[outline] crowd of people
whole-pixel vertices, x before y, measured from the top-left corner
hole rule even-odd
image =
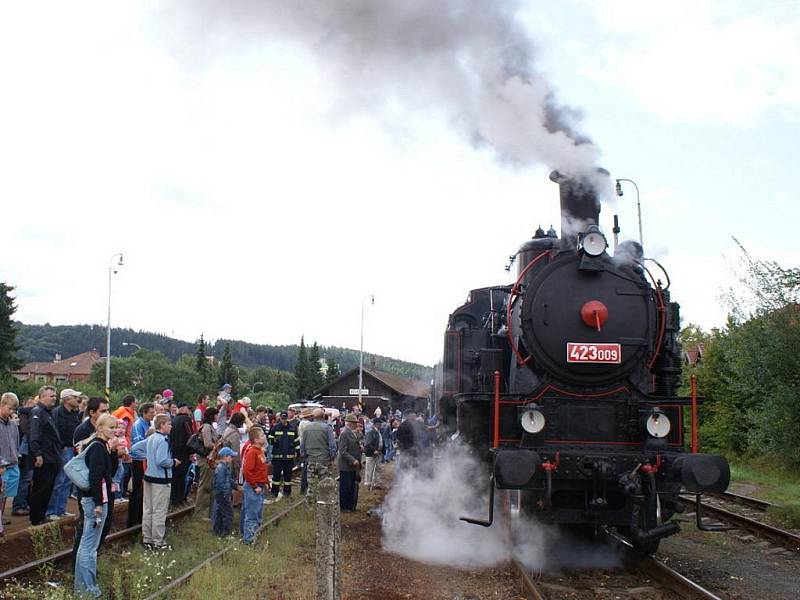
[[[300,493],[313,500],[319,479],[328,476],[339,478],[340,510],[357,510],[359,481],[371,488],[382,487],[381,464],[394,460],[398,447],[410,438],[408,432],[424,426],[416,415],[390,411],[385,416],[379,406],[369,417],[358,404],[341,413],[317,407],[280,411],[264,406],[253,406],[248,396],[233,401],[230,384],[223,385],[213,402],[209,394],[200,394],[193,407],[177,399],[170,388],[141,404],[134,395],[125,395],[119,408],[111,412],[106,398],[88,397],[69,387],[58,394],[53,386],[43,385],[36,396],[20,402],[15,393],[5,392],[0,398],[0,536],[8,501],[13,515],[27,515],[32,527],[75,516],[75,538],[73,550],[75,592],[99,598],[101,594],[97,581],[97,552],[111,526],[115,503],[127,503],[127,528],[141,524],[142,543],[147,550],[169,550],[165,535],[168,509],[184,507],[194,486],[195,514],[209,522],[209,530],[220,536],[233,535],[234,492],[240,489],[242,501],[238,532],[244,544],[253,544],[260,530],[264,505],[292,496],[295,471],[300,468]],[[70,496],[75,499],[77,515],[67,511]]]

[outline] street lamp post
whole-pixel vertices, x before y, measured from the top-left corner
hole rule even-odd
[[[361,308],[361,322],[360,345],[359,370],[358,391],[358,405],[363,409],[362,397],[363,387],[363,347],[364,333],[365,311],[365,302],[366,297],[362,297]],[[369,295],[371,301],[371,305],[374,305],[374,295]]]
[[[264,382],[260,381],[256,381],[258,382],[254,382],[252,385],[251,393],[255,394],[256,386],[260,384],[260,385],[264,385]]]
[[[637,206],[638,224],[640,243],[643,246],[642,217],[639,190],[638,186],[633,180],[625,178],[616,179],[616,193],[620,198],[623,194],[621,182],[627,182],[632,184],[636,190],[637,200]]]
[[[112,275],[118,273],[119,267],[123,266],[123,257],[122,253],[117,253],[111,256],[108,272],[108,310],[106,356],[105,387],[105,398],[107,402],[110,401],[110,372],[111,344],[111,289]],[[115,258],[117,260],[115,265]]]

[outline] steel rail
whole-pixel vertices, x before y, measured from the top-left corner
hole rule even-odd
[[[240,544],[235,541],[209,557],[163,587],[145,598],[145,600],[154,600],[177,587],[185,583],[198,572]],[[306,503],[305,497],[296,502],[270,518],[257,529],[257,534],[260,534],[263,530],[279,521],[294,509]]]
[[[545,600],[545,599],[527,570],[518,560],[512,558],[511,563],[512,571],[516,572],[519,578],[522,593],[526,600]]]
[[[721,600],[721,598],[652,556],[638,557],[634,564],[643,572],[651,576],[659,582],[663,586],[673,591],[684,598],[690,599]]]
[[[708,496],[744,506],[750,508],[764,512],[774,506],[771,502],[764,500],[726,491],[727,492],[715,493],[707,493]]]
[[[793,533],[753,519],[745,516],[722,508],[707,504],[701,502],[701,507],[706,515],[712,515],[739,528],[748,530],[761,537],[765,537],[770,540],[788,549],[796,552],[800,552],[800,536]],[[681,496],[680,500],[691,507],[695,507],[695,500]]]
[[[31,572],[43,565],[51,562],[55,563],[63,561],[70,558],[72,554],[72,547],[66,549],[53,554],[21,565],[0,573],[0,582]],[[140,531],[142,526],[141,524],[109,533],[105,539],[105,542],[116,542],[131,537]],[[168,514],[166,519],[170,520],[184,516],[194,510],[194,505],[190,505]]]

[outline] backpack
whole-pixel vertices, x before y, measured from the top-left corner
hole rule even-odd
[[[89,469],[85,459],[86,454],[91,444],[90,442],[80,453],[72,458],[64,465],[63,469],[65,474],[72,483],[82,491],[86,492],[90,490],[89,475]]]
[[[209,454],[209,450],[205,446],[199,431],[191,435],[186,444],[187,449],[192,453],[196,454],[200,456],[205,457]]]

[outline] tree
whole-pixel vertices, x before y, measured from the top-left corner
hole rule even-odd
[[[230,344],[226,343],[224,348],[220,371],[219,381],[220,385],[227,383],[231,384],[235,390],[238,380],[235,370],[235,366],[232,359]]]
[[[23,363],[17,356],[18,348],[16,343],[17,333],[12,317],[16,310],[16,306],[13,299],[9,294],[14,288],[4,283],[0,283],[0,374],[15,370],[21,367]]]
[[[327,366],[327,371],[325,377],[325,383],[330,383],[338,379],[341,375],[341,371],[339,366],[337,362],[331,358],[326,358]]]
[[[206,352],[206,345],[203,334],[201,334],[195,356],[195,369],[200,375],[203,381],[209,381],[209,374],[210,370],[208,358]]]
[[[309,371],[309,360],[307,351],[304,340],[304,336],[301,336],[301,342],[298,350],[295,368],[296,390],[296,399],[307,399],[310,390]]]
[[[725,328],[714,331],[704,344],[705,354],[697,372],[700,393],[708,399],[701,409],[701,441],[704,446],[731,454],[747,457],[768,457],[790,467],[800,466],[800,429],[796,425],[800,420],[800,357],[797,351],[800,344],[800,269],[786,269],[775,263],[752,258],[741,245],[742,258],[739,278],[743,288],[728,291],[731,311]]]
[[[309,397],[324,384],[324,377],[321,368],[319,346],[315,340],[310,351],[308,366],[309,372]]]

